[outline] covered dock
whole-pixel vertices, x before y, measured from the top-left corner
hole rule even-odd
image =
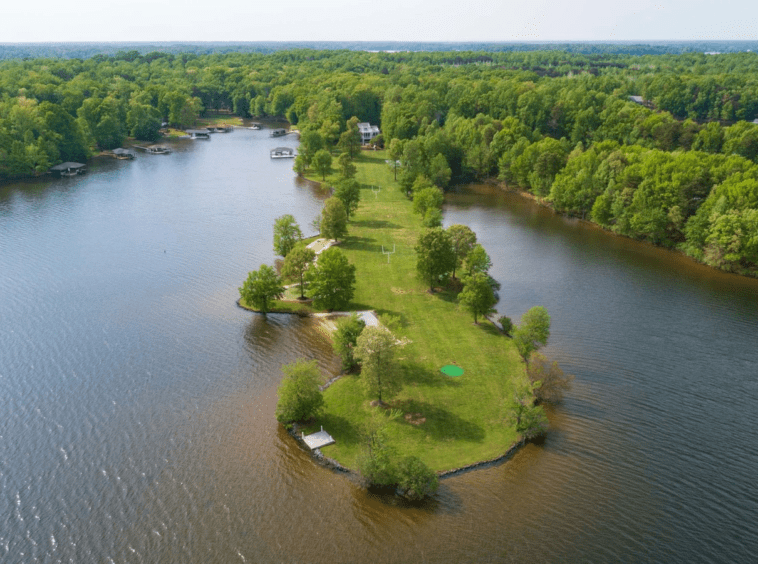
[[[129,149],[121,148],[117,148],[112,151],[113,156],[118,159],[134,159],[136,155],[135,156],[135,152]]]
[[[294,148],[288,147],[278,147],[273,149],[272,149],[270,153],[270,157],[274,159],[279,158],[295,158],[295,152]]]
[[[210,139],[211,130],[205,128],[203,129],[190,129],[186,130],[186,134],[187,133],[191,139]]]
[[[58,165],[51,167],[50,171],[55,175],[60,176],[74,176],[78,174],[83,174],[86,170],[86,165],[81,163],[71,162],[65,162]]]

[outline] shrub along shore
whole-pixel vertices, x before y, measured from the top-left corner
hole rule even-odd
[[[393,179],[393,171],[385,164],[386,152],[376,151],[356,155],[357,179],[361,185],[361,201],[348,226],[348,235],[341,241],[340,248],[356,268],[355,294],[348,310],[375,310],[382,321],[404,345],[395,352],[399,363],[401,389],[394,395],[384,398],[387,412],[394,410],[396,417],[385,425],[386,439],[397,459],[413,455],[435,471],[442,472],[497,458],[505,453],[520,440],[510,408],[517,390],[527,383],[524,366],[513,343],[489,322],[473,323],[471,314],[459,306],[454,292],[444,288],[430,294],[428,284],[417,278],[415,245],[423,229],[420,216],[413,214],[412,205]],[[344,375],[324,392],[324,405],[316,419],[300,429],[318,431],[322,425],[337,442],[323,449],[323,454],[349,468],[355,468],[357,459],[365,444],[365,430],[380,407],[373,407],[357,375]],[[277,301],[271,312],[313,312],[308,305]],[[451,377],[441,373],[439,368],[448,364],[458,365],[466,371],[462,377]],[[396,252],[388,257],[382,250]]]

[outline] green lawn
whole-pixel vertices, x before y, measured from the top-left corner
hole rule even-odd
[[[454,294],[447,292],[429,293],[427,286],[416,279],[414,246],[421,230],[420,218],[412,214],[410,202],[399,191],[390,167],[385,164],[385,152],[363,152],[356,159],[359,180],[363,186],[359,208],[349,224],[349,234],[340,247],[356,267],[356,291],[351,309],[375,309],[384,321],[389,315],[396,318],[394,330],[397,337],[410,342],[398,351],[404,387],[398,395],[386,401],[404,414],[389,424],[389,436],[399,455],[415,455],[436,471],[446,470],[494,458],[506,451],[518,438],[514,428],[506,423],[505,400],[513,395],[514,382],[525,380],[524,368],[510,339],[505,337],[488,321],[474,326],[472,316],[458,307]],[[312,428],[322,425],[336,440],[336,444],[323,449],[324,454],[351,468],[361,447],[361,428],[370,415],[370,399],[363,393],[358,376],[345,376],[325,391],[325,409]],[[444,364],[457,364],[465,370],[464,376],[454,378],[443,375],[439,370]],[[394,244],[396,251],[388,260],[381,250],[391,251]],[[381,187],[376,196],[371,185]]]

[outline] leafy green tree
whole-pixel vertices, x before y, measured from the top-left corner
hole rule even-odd
[[[322,135],[317,131],[309,128],[302,131],[300,138],[299,152],[305,162],[306,166],[310,166],[315,155],[319,151],[325,148],[325,143]]]
[[[305,276],[308,283],[308,294],[313,300],[314,306],[319,309],[325,309],[329,311],[346,308],[354,294],[355,278],[355,266],[349,263],[347,258],[342,251],[334,247],[330,247],[321,253],[314,267],[308,269]]]
[[[474,318],[474,323],[478,325],[478,316],[484,316],[495,311],[493,307],[497,301],[487,275],[482,273],[476,273],[471,276],[464,279],[464,286],[458,298],[463,307],[473,314]]]
[[[397,173],[398,163],[401,158],[403,154],[404,148],[404,143],[402,139],[395,138],[391,140],[390,145],[388,149],[388,155],[391,160],[394,173],[394,180],[397,181]]]
[[[429,176],[431,181],[437,186],[441,188],[445,188],[449,185],[452,175],[452,171],[444,154],[438,153],[431,159],[429,167]]]
[[[548,421],[544,411],[541,406],[535,405],[534,386],[530,384],[525,387],[515,392],[513,398],[506,405],[508,416],[512,424],[514,424],[516,431],[528,440],[545,434],[548,425]]]
[[[436,473],[432,470],[418,458],[413,456],[409,456],[401,460],[397,465],[395,472],[398,486],[403,492],[403,496],[412,500],[420,500],[436,492],[439,486],[439,479]]]
[[[321,212],[319,228],[321,236],[326,238],[339,240],[347,235],[347,224],[348,218],[345,206],[340,198],[334,196],[327,199]]]
[[[304,154],[299,154],[294,158],[293,169],[301,178],[307,172],[308,168],[308,163]]]
[[[476,243],[476,234],[467,226],[459,224],[455,224],[448,227],[447,230],[450,235],[452,246],[455,256],[455,264],[451,277],[455,278],[457,268],[461,267]]]
[[[345,178],[337,182],[335,189],[334,196],[342,202],[344,206],[348,222],[351,215],[357,210],[360,199],[360,184],[353,178]]]
[[[481,244],[475,244],[469,253],[466,259],[467,275],[472,276],[477,273],[487,274],[492,265],[491,260]]]
[[[451,238],[448,232],[438,227],[425,230],[420,236],[415,248],[417,255],[417,271],[422,280],[429,283],[430,291],[434,291],[435,284],[439,283],[442,278],[452,271],[455,265],[455,255],[453,251]]]
[[[427,209],[422,220],[422,225],[426,228],[432,228],[441,227],[442,223],[442,209],[432,207],[432,208]]]
[[[319,388],[321,375],[315,360],[307,361],[303,359],[299,359],[293,363],[281,366],[285,376],[277,390],[278,398],[276,410],[276,419],[282,423],[287,423],[307,420],[316,415],[323,405],[323,395]]]
[[[304,274],[314,261],[316,256],[314,251],[305,247],[296,247],[289,252],[286,256],[282,268],[282,275],[289,278],[295,278],[299,279],[301,299],[305,299],[304,290]]]
[[[337,328],[333,335],[333,347],[336,354],[341,357],[342,365],[342,370],[346,372],[353,370],[357,364],[354,357],[354,351],[357,344],[357,339],[360,335],[365,327],[365,321],[359,317],[355,312],[349,316],[340,318],[337,322]]]
[[[127,114],[127,125],[130,135],[136,139],[150,141],[155,141],[160,138],[161,118],[158,109],[148,105],[135,102],[131,102]]]
[[[290,214],[285,214],[275,220],[273,232],[274,248],[275,252],[285,258],[288,254],[302,238],[302,233],[294,217]]]
[[[327,150],[321,149],[315,153],[311,162],[311,165],[317,173],[322,174],[322,180],[325,180],[327,174],[332,173],[332,156]]]
[[[442,191],[438,188],[433,186],[414,191],[413,198],[413,211],[423,217],[429,209],[437,209],[441,208],[444,198]]]
[[[364,432],[364,446],[357,458],[357,466],[360,473],[367,484],[384,486],[397,483],[396,469],[392,461],[394,451],[389,444],[386,428],[387,422],[379,419],[384,416],[373,415]]]
[[[397,364],[395,359],[396,339],[387,328],[370,326],[365,328],[357,339],[354,356],[361,364],[361,379],[368,395],[378,399],[379,404],[383,404],[383,396],[394,395],[400,386]]]
[[[359,121],[357,117],[353,116],[347,122],[347,129],[340,136],[337,148],[347,154],[351,160],[359,151],[362,141],[361,135],[358,126]]]
[[[513,336],[513,340],[521,357],[527,365],[533,352],[546,345],[548,341],[550,333],[550,316],[544,306],[535,306],[526,312],[522,317],[521,322],[514,332]]]
[[[267,265],[262,265],[258,271],[251,271],[243,285],[239,290],[241,298],[249,305],[265,314],[269,311],[272,301],[278,298],[283,294],[285,289],[282,285],[280,278],[272,267]]]
[[[510,317],[506,316],[502,316],[497,320],[501,325],[503,333],[508,336],[512,336],[512,333],[514,329],[514,325]]]
[[[357,172],[357,168],[348,153],[341,153],[338,158],[337,162],[339,174],[341,178],[346,179],[352,179],[356,176]]]

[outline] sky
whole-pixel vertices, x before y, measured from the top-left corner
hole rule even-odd
[[[758,40],[758,3],[754,0],[615,0],[349,0],[226,0],[219,3],[193,0],[129,0],[122,2],[95,0],[37,0],[30,2],[11,0],[11,5],[0,9],[0,43],[104,41],[373,41],[454,42],[675,40]]]

